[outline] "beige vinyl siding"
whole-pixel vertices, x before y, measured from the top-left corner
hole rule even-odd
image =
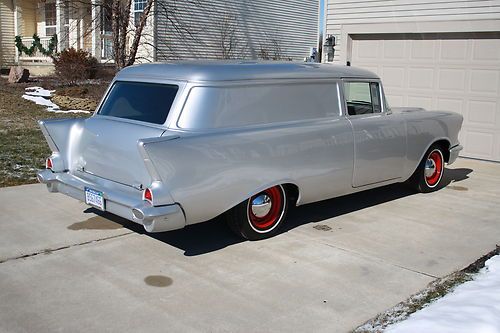
[[[229,34],[234,36],[235,45],[230,58],[258,58],[261,48],[273,53],[278,43],[283,57],[297,60],[301,60],[309,54],[309,48],[317,46],[319,0],[278,0],[274,1],[260,0],[249,1],[231,0],[204,0],[196,2],[173,2],[169,0],[163,0],[158,2],[156,10],[157,16],[157,59],[197,58],[222,58],[221,37],[226,29],[235,31]]]
[[[14,30],[14,15],[13,13],[14,9],[13,5],[12,0],[0,0],[0,64],[1,68],[5,68],[13,64],[15,59]]]
[[[82,4],[82,11],[83,17],[81,18],[83,21],[83,29],[82,33],[83,43],[83,49],[91,53],[92,53],[92,19],[91,12],[92,8],[91,4],[89,2]]]
[[[155,54],[154,47],[154,31],[155,33],[154,24],[154,15],[149,15],[147,19],[146,24],[143,30],[141,38],[141,43],[136,55],[136,63],[146,63],[154,61]],[[132,43],[134,34],[134,32],[132,32],[130,37],[129,42]],[[132,5],[132,12],[133,14],[133,3]],[[135,18],[132,13],[132,19]]]
[[[500,19],[500,0],[465,0],[451,1],[447,0],[421,1],[416,2],[411,0],[368,0],[364,1],[354,0],[326,0],[326,35],[331,34],[336,36],[338,44],[335,48],[335,60],[345,58],[344,51],[345,45],[344,36],[342,32],[344,25],[358,25],[392,23],[415,23],[416,33],[418,30],[420,23],[439,21],[451,21],[496,20]],[[394,33],[402,32],[397,30],[389,32]],[[499,22],[496,30],[500,30]]]
[[[18,12],[18,19],[19,33],[24,37],[32,37],[36,30],[36,15],[37,5],[36,1],[32,0],[17,0]]]

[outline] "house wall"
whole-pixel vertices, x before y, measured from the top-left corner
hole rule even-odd
[[[155,17],[154,13],[150,13],[147,19],[146,24],[142,32],[140,45],[137,52],[136,57],[136,63],[146,63],[154,61],[155,59],[154,37],[155,31],[154,27],[155,25]],[[131,27],[134,27],[134,23],[133,18],[134,18],[133,5],[132,1],[131,23]],[[129,44],[132,44],[133,40],[134,34],[132,33],[129,39]]]
[[[318,34],[319,0],[277,0],[273,1],[263,0],[203,0],[195,2],[189,1],[161,0],[156,6],[157,28],[157,60],[174,59],[205,58],[224,58],[224,52],[227,58],[259,58],[262,49],[272,57],[276,50],[285,58],[300,60],[309,55],[310,47],[317,47]],[[226,47],[221,47],[222,40],[226,42]],[[229,48],[230,40],[232,40],[231,52]]]
[[[443,0],[425,0],[416,2],[409,0],[326,0],[326,31],[325,36],[332,34],[337,38],[334,61],[344,63],[349,56],[349,50],[347,36],[354,29],[358,32],[362,30],[368,32],[372,29],[377,30],[372,32],[390,33],[399,33],[409,29],[403,23],[411,23],[410,32],[427,32],[438,29],[454,31],[454,28],[439,27],[439,22],[452,22],[466,30],[475,31],[474,23],[463,24],[459,21],[482,21],[493,20],[491,24],[496,25],[496,30],[500,30],[500,23],[496,20],[500,20],[500,0],[459,0],[455,1]]]
[[[82,10],[83,14],[82,23],[83,30],[82,34],[83,38],[83,49],[87,51],[88,52],[92,53],[92,16],[91,12],[92,8],[90,2],[86,3]]]
[[[43,8],[41,5],[39,5],[36,11],[36,26],[37,34],[40,36],[45,36],[45,16]]]
[[[15,47],[14,40],[15,36],[14,29],[14,6],[12,0],[0,0],[0,67],[5,68],[13,64],[15,56]]]
[[[37,7],[37,2],[33,0],[18,0],[16,1],[18,8],[18,28],[19,34],[25,37],[32,37],[37,31],[36,15]]]

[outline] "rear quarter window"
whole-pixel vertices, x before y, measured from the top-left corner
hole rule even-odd
[[[329,83],[279,84],[267,84],[236,86],[212,87],[196,87],[192,88],[184,106],[178,124],[182,128],[192,129],[237,127],[253,125],[315,119],[339,116],[340,112],[337,83],[331,82]]]
[[[173,85],[117,81],[113,85],[98,113],[102,115],[140,121],[157,124],[163,124],[167,117],[178,90],[178,86]]]

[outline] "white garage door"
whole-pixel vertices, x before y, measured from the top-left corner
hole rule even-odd
[[[351,65],[368,69],[377,73],[382,79],[390,106],[419,106],[430,110],[434,109],[455,111],[464,115],[464,124],[459,138],[464,148],[462,156],[500,161],[500,38],[453,38],[435,35],[429,38],[415,39],[391,38],[371,35],[369,39],[353,39]]]

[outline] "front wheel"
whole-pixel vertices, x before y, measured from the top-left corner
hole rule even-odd
[[[288,206],[286,192],[280,184],[267,189],[259,193],[244,201],[227,212],[226,217],[229,227],[237,234],[249,240],[257,240],[271,237],[276,234],[285,217]]]
[[[410,181],[413,184],[417,191],[425,193],[431,192],[439,189],[444,172],[444,165],[445,163],[441,146],[433,145],[429,149],[424,156],[422,161],[420,163]]]

